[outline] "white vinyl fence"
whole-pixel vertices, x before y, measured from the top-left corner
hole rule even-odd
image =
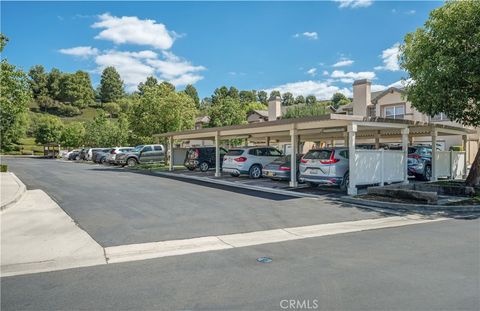
[[[393,182],[400,182],[405,180],[405,174],[407,174],[405,167],[405,161],[407,160],[403,151],[393,150],[382,150],[356,150],[354,159],[355,163],[355,169],[350,170],[351,174],[355,174],[352,179],[354,179],[356,185],[381,184]]]
[[[453,151],[437,151],[436,153],[435,174],[436,177],[446,177],[454,179],[462,178],[465,173],[465,159],[466,155],[465,152]]]

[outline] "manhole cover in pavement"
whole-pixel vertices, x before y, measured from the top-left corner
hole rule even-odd
[[[271,258],[267,257],[259,257],[261,258],[257,258],[257,261],[261,263],[269,263],[273,261]]]

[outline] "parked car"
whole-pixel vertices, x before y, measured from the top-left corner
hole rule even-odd
[[[110,150],[110,148],[90,148],[87,153],[86,158],[87,161],[94,161],[95,155],[98,152],[103,152],[105,150]]]
[[[106,159],[107,154],[113,149],[111,148],[106,148],[104,149],[93,151],[92,156],[92,161],[95,163],[104,163]]]
[[[285,155],[280,157],[269,163],[263,167],[263,176],[269,178],[273,180],[291,180],[291,155]],[[297,162],[296,168],[297,168],[296,172],[297,182],[299,179],[300,173],[299,169],[299,165],[300,161],[304,154],[296,154],[296,164]]]
[[[432,155],[432,148],[428,146],[412,146],[408,148],[408,165],[407,163],[408,171],[408,176],[414,176],[417,180],[431,181],[432,171],[431,161]],[[439,148],[436,149],[439,150]]]
[[[160,162],[165,161],[165,149],[163,145],[138,145],[133,151],[121,154],[117,156],[117,161],[120,165],[124,166],[128,165],[129,166],[134,166],[140,163],[145,163]]]
[[[86,160],[87,156],[87,154],[90,148],[82,148],[78,156],[75,160]]]
[[[228,173],[232,176],[239,176],[246,173],[249,177],[254,179],[262,177],[262,170],[263,166],[271,162],[275,159],[282,156],[281,152],[275,148],[271,147],[247,147],[243,148],[237,148],[229,150],[224,159],[222,171]]]
[[[186,168],[192,171],[198,168],[203,172],[209,171],[208,169],[216,166],[216,147],[196,147],[194,148],[189,148],[186,153],[184,164]],[[220,148],[220,167],[223,163],[223,159],[225,155],[228,151],[224,148]]]
[[[106,157],[106,163],[112,164],[116,164],[116,159],[117,155],[124,153],[130,152],[134,150],[134,147],[114,147],[116,148],[112,148]]]
[[[67,159],[70,160],[79,160],[81,149],[76,149],[78,150],[74,150],[69,153],[68,152]]]
[[[331,148],[313,149],[306,153],[303,157],[299,166],[300,170],[300,175],[299,179],[314,187],[320,184],[337,185],[343,190],[348,189],[349,177],[349,152],[347,147],[332,147]]]

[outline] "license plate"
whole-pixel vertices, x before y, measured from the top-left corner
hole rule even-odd
[[[273,172],[267,171],[266,174],[266,176],[274,176],[275,174]]]
[[[309,172],[309,174],[318,174],[318,170],[314,169],[310,169]]]

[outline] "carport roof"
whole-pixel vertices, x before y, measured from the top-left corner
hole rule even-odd
[[[280,138],[283,137],[287,138],[290,134],[289,130],[297,130],[298,135],[301,135],[302,139],[315,138],[341,138],[346,130],[348,126],[355,124],[358,128],[357,136],[362,137],[372,137],[379,134],[382,136],[399,136],[401,129],[409,128],[411,136],[426,136],[430,135],[433,129],[437,130],[439,135],[464,135],[475,132],[472,130],[464,127],[416,121],[384,118],[337,114],[329,114],[320,116],[289,119],[284,119],[240,125],[229,126],[172,132],[153,135],[156,137],[170,137],[174,139],[210,139],[218,135],[223,138],[258,137],[267,136]]]

